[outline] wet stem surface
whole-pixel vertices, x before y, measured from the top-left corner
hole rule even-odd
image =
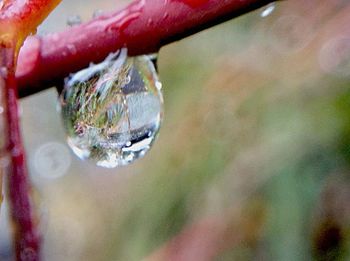
[[[1,50],[1,58],[3,70],[7,73],[3,75],[1,88],[4,94],[4,122],[6,125],[4,135],[6,138],[4,149],[5,158],[8,159],[8,163],[0,167],[5,170],[6,179],[8,186],[7,192],[11,218],[13,225],[14,246],[16,250],[16,256],[17,260],[39,260],[40,239],[37,230],[30,197],[30,187],[23,145],[21,135],[18,111],[17,90],[14,72],[15,56],[15,49],[7,48]]]

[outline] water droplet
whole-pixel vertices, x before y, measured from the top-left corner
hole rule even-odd
[[[167,12],[165,12],[163,16],[164,19],[167,19],[169,17],[169,13]]]
[[[0,75],[2,78],[6,78],[8,74],[8,71],[6,67],[1,67],[0,70]]]
[[[78,15],[74,15],[69,17],[68,17],[67,21],[67,25],[70,26],[76,26],[81,24],[82,22],[82,20],[80,16]]]
[[[275,9],[276,7],[275,3],[271,3],[269,4],[265,7],[263,9],[260,15],[262,17],[266,17],[270,15]]]
[[[152,26],[154,23],[152,19],[150,17],[147,22],[148,27],[149,26]]]
[[[1,105],[0,108],[0,114],[4,113],[4,109]]]
[[[96,9],[93,13],[93,18],[97,18],[103,15],[104,15],[104,11],[99,9],[97,11]]]
[[[157,89],[161,90],[162,88],[162,83],[158,81],[156,84]]]
[[[75,45],[71,44],[68,44],[67,47],[71,54],[75,55],[77,52],[77,47],[76,49]]]
[[[163,113],[163,99],[158,78],[154,67],[148,56],[128,57],[126,48],[117,53],[109,55],[102,63],[94,65],[76,73],[66,80],[65,88],[61,96],[62,115],[68,136],[68,144],[79,158],[92,160],[99,166],[110,168],[128,164],[141,157],[151,148],[159,130]]]

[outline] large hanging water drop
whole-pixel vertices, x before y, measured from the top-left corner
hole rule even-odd
[[[91,159],[99,166],[110,168],[128,164],[145,155],[152,145],[160,128],[163,112],[163,99],[161,91],[161,84],[158,79],[154,66],[148,56],[128,57],[126,50],[123,49],[116,54],[112,54],[103,62],[83,70],[72,75],[66,80],[64,89],[60,99],[63,119],[67,132],[69,145],[77,156],[82,159]]]

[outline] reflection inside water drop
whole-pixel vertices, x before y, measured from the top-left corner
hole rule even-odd
[[[155,69],[148,56],[128,57],[125,49],[116,54],[112,54],[103,62],[76,73],[66,80],[65,88],[61,96],[62,115],[68,135],[68,143],[76,155],[82,159],[90,159],[100,166],[110,168],[122,165],[126,165],[143,156],[150,148],[159,130],[163,111],[163,100],[160,86]]]

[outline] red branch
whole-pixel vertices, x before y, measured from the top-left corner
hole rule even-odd
[[[20,131],[18,111],[17,94],[17,89],[14,71],[15,51],[9,48],[1,49],[1,64],[2,68],[7,68],[7,72],[3,73],[5,88],[3,88],[5,93],[7,126],[5,135],[7,139],[7,144],[6,149],[9,154],[10,160],[7,173],[8,189],[8,198],[11,214],[11,218],[14,234],[14,240],[16,252],[16,260],[39,260],[40,237],[36,228],[37,225],[30,197],[30,183],[29,183],[24,150]]]
[[[134,55],[158,52],[162,46],[190,35],[224,21],[253,10],[273,1],[268,0],[137,0],[121,11],[99,17],[87,23],[69,29],[63,32],[51,34],[44,37],[31,37],[22,49],[19,58],[18,68],[16,74],[21,96],[25,96],[62,82],[62,79],[70,73],[88,66],[90,62],[98,62],[102,60],[110,53],[124,47],[128,48],[129,54]]]

